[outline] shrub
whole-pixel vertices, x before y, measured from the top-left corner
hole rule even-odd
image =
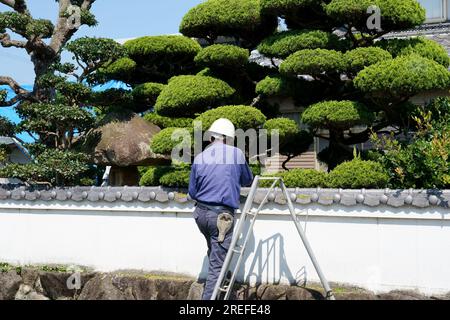
[[[127,79],[136,69],[137,65],[135,61],[129,58],[125,57],[126,58],[121,58],[117,60],[104,69],[102,69],[102,73],[106,75],[109,79],[118,80]]]
[[[392,59],[392,55],[388,52],[380,48],[372,47],[368,47],[366,48],[359,48],[349,51],[345,53],[344,58],[348,65],[348,71],[353,74],[356,74],[365,68],[376,63],[387,60]]]
[[[354,160],[347,162],[341,164],[328,174],[327,181],[328,187],[335,188],[357,189],[362,188],[386,188],[389,178],[387,172],[380,163],[372,161],[365,161],[358,159],[354,159]]]
[[[253,107],[241,105],[235,106],[225,106],[210,110],[200,115],[195,121],[202,121],[203,129],[206,130],[213,124],[213,122],[221,118],[225,118],[230,120],[236,127],[243,130],[254,129],[262,126],[266,120],[266,118],[261,111]]]
[[[401,56],[394,59],[380,62],[374,65],[368,67],[359,73],[353,82],[356,88],[366,93],[370,93],[378,95],[387,95],[402,98],[412,96],[423,91],[434,89],[443,89],[448,88],[450,81],[450,73],[446,68],[436,62],[414,54],[415,55]]]
[[[163,89],[164,89],[165,85],[159,83],[155,83],[149,82],[151,83],[145,83],[137,86],[133,89],[132,93],[135,103],[144,105],[147,109],[154,106],[158,97]]]
[[[169,127],[176,128],[184,128],[191,127],[193,119],[189,118],[174,118],[161,116],[156,113],[152,112],[151,112],[144,115],[144,119],[156,125],[162,129],[171,128]]]
[[[217,44],[205,48],[199,52],[195,58],[195,62],[201,67],[218,68],[241,68],[245,66],[248,62],[249,56],[250,54],[248,50],[232,45],[227,45]]]
[[[187,136],[181,137],[177,139],[172,139],[173,134],[178,130],[180,130],[180,133],[183,133],[182,129],[178,128],[167,128],[162,130],[157,134],[153,138],[150,147],[152,151],[157,154],[170,154],[175,147],[181,143],[185,143],[187,147],[190,147],[192,143],[192,135],[188,141]],[[191,136],[192,134],[192,129],[189,131]]]
[[[187,188],[189,185],[190,173],[190,169],[181,168],[179,169],[177,168],[163,175],[160,179],[160,184],[163,186],[173,188]]]
[[[236,91],[223,81],[212,77],[200,76],[185,76],[173,77],[162,91],[157,100],[155,107],[155,111],[162,116],[189,117],[194,115],[199,112],[203,112],[208,108],[214,107],[222,104],[234,94]]]
[[[310,188],[325,187],[327,186],[326,182],[327,174],[328,173],[320,171],[308,169],[293,169],[295,170],[287,171],[275,174],[268,174],[264,176],[277,177],[281,177],[288,188]],[[261,181],[261,186],[267,188],[271,186],[273,182],[269,181]]]
[[[299,8],[307,6],[312,4],[317,1],[313,0],[261,0],[261,6],[263,11],[268,12],[280,14],[288,13]]]
[[[383,30],[396,30],[407,29],[422,24],[425,20],[425,11],[416,0],[333,0],[328,4],[326,6],[326,12],[329,17],[340,23],[350,23],[358,28],[365,27],[368,16],[367,9],[374,4],[380,8],[382,17],[381,24],[383,26]]]
[[[356,125],[371,124],[374,119],[374,114],[368,110],[366,106],[358,102],[350,101],[325,101],[313,105],[306,109],[302,115],[302,121],[307,124],[315,128],[327,128],[348,129]]]
[[[285,58],[294,53],[300,50],[307,49],[334,49],[339,47],[339,38],[335,35],[327,32],[316,30],[293,30],[291,31],[286,31],[278,33],[263,40],[258,47],[258,51],[263,54],[270,57],[276,57]]]
[[[150,60],[158,62],[162,60],[175,62],[180,61],[193,60],[197,53],[201,50],[201,46],[194,40],[187,37],[172,35],[165,35],[161,36],[146,36],[127,41],[124,46],[131,58],[136,61],[142,61],[148,64]]]
[[[342,53],[334,50],[316,49],[312,50],[309,49],[305,50],[301,50],[289,56],[280,66],[280,72],[285,75],[294,75],[292,76],[303,75],[319,76],[325,73],[338,73],[345,70],[346,64]]]
[[[294,169],[283,174],[283,178],[285,183],[287,187],[292,188],[307,188],[326,187],[326,181],[327,173],[315,170],[299,169]]]
[[[168,173],[172,170],[173,170],[172,167],[165,166],[161,166],[159,167],[149,167],[142,176],[139,183],[140,186],[160,186],[160,180],[162,176]]]
[[[273,130],[278,130],[279,132],[280,142],[283,143],[283,141],[290,138],[294,136],[300,131],[299,128],[298,124],[293,120],[286,118],[274,118],[276,119],[271,119],[267,121],[264,125],[264,129],[268,130],[269,135],[271,134]]]
[[[432,40],[421,37],[416,38],[402,39],[391,39],[378,41],[375,45],[388,51],[395,57],[400,56],[413,54],[414,53],[426,58],[433,60],[447,68],[448,68],[450,63],[450,59],[448,53],[445,48],[438,43]]]
[[[191,9],[183,18],[180,27],[180,32],[186,36],[191,37],[208,38],[213,40],[219,36],[238,36],[245,39],[253,41],[257,41],[272,33],[276,29],[278,22],[276,17],[261,14],[259,0],[209,0]]]

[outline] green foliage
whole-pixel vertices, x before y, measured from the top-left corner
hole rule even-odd
[[[34,19],[29,15],[21,13],[13,12],[0,12],[0,32],[4,32],[5,29],[10,29],[15,32],[28,38],[36,37],[45,38],[49,38],[53,33],[54,27],[51,21],[43,19]]]
[[[371,124],[374,119],[374,114],[368,110],[366,106],[358,102],[350,101],[325,101],[313,105],[306,109],[302,115],[302,121],[307,124],[315,128],[333,128],[345,130],[350,128],[356,125]]]
[[[253,107],[241,105],[234,106],[225,106],[210,110],[202,114],[194,120],[197,121],[201,121],[204,130],[208,130],[213,123],[215,121],[221,118],[225,118],[230,120],[235,126],[235,127],[243,130],[254,129],[261,127],[265,122],[266,118],[261,111]]]
[[[271,12],[279,14],[287,13],[293,10],[304,7],[310,5],[316,1],[317,0],[261,0],[261,6],[263,11]]]
[[[248,62],[249,56],[250,54],[248,50],[232,45],[226,45],[218,44],[209,46],[201,50],[195,58],[195,62],[201,67],[216,68],[233,68],[231,69],[243,68]]]
[[[175,168],[174,170],[167,173],[163,175],[160,179],[160,184],[165,187],[174,188],[187,188],[189,185],[190,173],[190,169],[182,167],[183,168]]]
[[[81,132],[93,125],[94,119],[92,114],[86,109],[76,106],[57,104],[34,103],[32,104],[23,104],[19,110],[19,115],[24,119],[20,124],[21,129],[36,133],[57,132],[62,136],[69,130],[77,129]]]
[[[335,49],[343,46],[343,43],[340,43],[339,39],[336,35],[326,32],[318,30],[292,30],[278,33],[263,40],[258,47],[258,51],[266,56],[273,57],[285,58],[300,50],[309,49]]]
[[[193,116],[197,113],[202,112],[209,108],[224,104],[236,91],[223,81],[215,78],[203,76],[179,76],[171,79],[166,87],[162,91],[157,100],[155,107],[155,111],[159,114],[164,116],[187,117]]]
[[[446,109],[448,101],[441,99],[437,99],[428,106],[418,114],[421,114],[415,118],[417,125],[417,132],[413,135],[411,139],[400,141],[393,136],[384,136],[380,138],[376,135],[372,135],[372,141],[378,149],[378,152],[372,152],[371,157],[382,163],[389,173],[389,187],[394,188],[412,188],[445,189],[450,187],[450,115],[447,113],[433,113],[436,107],[440,109],[439,104]]]
[[[360,159],[355,159],[351,161],[342,163],[329,173],[327,179],[327,186],[333,188],[345,188],[349,189],[370,188],[386,188],[389,178],[388,174],[381,164],[373,161],[364,161]]]
[[[294,76],[301,75],[321,76],[324,73],[338,73],[344,71],[346,67],[345,60],[342,53],[334,50],[316,49],[308,49],[306,50],[301,50],[291,55],[281,64],[280,69],[281,74]]]
[[[169,127],[178,128],[184,128],[191,127],[192,125],[193,119],[189,118],[174,118],[161,116],[156,113],[152,112],[145,114],[144,119],[156,125],[162,129],[171,128]]]
[[[280,141],[281,142],[294,136],[300,131],[298,124],[293,120],[286,118],[274,118],[276,119],[271,119],[267,121],[264,125],[264,129],[268,130],[268,134],[271,135],[274,130],[277,130],[279,135]]]
[[[176,62],[179,61],[192,61],[197,54],[201,49],[200,45],[194,40],[187,37],[173,35],[165,36],[147,36],[127,41],[124,45],[125,48],[132,59],[138,62],[144,62],[148,64],[152,63],[156,63],[160,61]]]
[[[149,187],[154,186],[160,186],[160,180],[162,176],[172,171],[172,167],[164,166],[160,166],[158,167],[149,167],[142,176],[139,183],[140,186],[145,186]]]
[[[6,118],[2,116],[0,116],[0,136],[12,136],[15,132],[15,125]]]
[[[324,172],[315,170],[299,169],[296,169],[286,172],[282,175],[284,182],[288,188],[309,188],[326,187],[326,182],[327,174]]]
[[[378,41],[375,45],[388,51],[392,54],[394,58],[398,56],[410,55],[414,53],[426,58],[433,60],[447,68],[448,68],[450,63],[450,59],[448,53],[445,48],[438,43],[432,40],[421,37],[416,38],[402,39],[391,39]]]
[[[154,106],[158,97],[162,91],[164,89],[165,85],[159,83],[155,83],[149,82],[151,83],[147,83],[141,84],[135,87],[132,92],[135,104],[143,106],[143,109],[149,109]]]
[[[162,130],[154,136],[150,147],[152,151],[157,154],[171,154],[172,150],[183,142],[183,146],[191,147],[192,143],[192,128],[188,130],[180,128],[167,128]]]
[[[366,28],[367,19],[371,14],[366,12],[370,6],[375,5],[379,7],[381,12],[381,25],[384,30],[396,30],[407,29],[422,24],[425,20],[425,11],[416,0],[332,0],[326,7],[326,12],[329,17],[342,24],[349,23],[361,30]]]
[[[391,97],[406,98],[427,90],[434,89],[446,89],[450,84],[450,73],[446,68],[436,62],[417,55],[409,55],[407,56],[400,56],[394,59],[381,62],[368,67],[359,73],[354,82],[356,88],[366,93],[387,98]]]
[[[260,0],[208,0],[193,8],[184,16],[180,26],[180,32],[186,36],[190,37],[205,38],[213,41],[219,36],[226,36],[239,37],[251,42],[256,42],[270,34],[277,28],[277,20],[275,16],[262,14],[260,8]]]
[[[77,61],[83,69],[84,73],[89,74],[88,81],[94,84],[96,80],[100,80],[90,73],[96,71],[100,68],[104,68],[113,62],[125,57],[126,52],[122,45],[121,45],[114,40],[105,38],[97,38],[83,37],[68,43],[65,48],[74,55],[72,59]]]
[[[0,177],[7,177],[16,178],[26,182],[47,182],[58,186],[78,184],[80,180],[89,169],[88,162],[89,160],[87,155],[79,153],[54,149],[47,149],[44,152],[37,156],[35,162],[23,165],[17,164],[10,164],[5,167],[0,169]]]
[[[137,66],[136,62],[129,58],[125,57],[117,60],[112,63],[105,68],[101,70],[102,74],[109,79],[116,80],[123,80],[125,81],[130,79],[135,71]]]
[[[363,48],[359,48],[349,51],[344,54],[344,58],[348,64],[348,72],[355,75],[366,67],[377,63],[383,61],[392,59],[392,55],[387,51],[380,48],[374,47],[367,47]]]

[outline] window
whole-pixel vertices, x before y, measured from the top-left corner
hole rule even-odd
[[[450,0],[418,0],[421,5],[425,8],[426,12],[427,23],[432,23],[443,22],[448,20],[448,10],[450,9],[449,4],[450,4]]]

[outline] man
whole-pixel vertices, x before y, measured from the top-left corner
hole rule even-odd
[[[249,186],[253,180],[253,175],[241,150],[231,145],[227,144],[227,140],[234,142],[235,134],[235,128],[231,121],[224,119],[218,119],[211,127],[208,132],[211,136],[211,143],[204,152],[197,156],[192,167],[189,188],[189,193],[192,199],[196,201],[196,209],[194,213],[194,217],[201,232],[205,237],[208,245],[209,271],[203,295],[203,300],[210,300],[212,295],[232,240],[235,214],[240,205],[240,192],[241,186]]]

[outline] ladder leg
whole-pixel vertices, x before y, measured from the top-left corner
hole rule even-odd
[[[306,236],[302,227],[297,219],[294,207],[289,194],[285,185],[283,181],[279,181],[283,190],[285,197],[289,207],[290,212],[303,243],[314,266],[322,284],[326,292],[327,299],[331,300],[335,300],[335,298],[327,280],[317,260],[310,244]]]
[[[262,209],[266,203],[268,199],[270,194],[276,185],[278,181],[275,181],[267,192],[267,193],[263,200],[258,208],[255,213],[248,231],[246,235],[237,261],[231,277],[229,286],[230,290],[227,290],[225,297],[225,300],[228,300],[231,294],[231,290],[236,280],[237,275],[237,271],[238,271],[241,265],[247,244],[256,221],[259,213]]]
[[[247,214],[250,210],[258,187],[259,181],[259,177],[257,176],[254,181],[245,204],[242,212],[231,243],[230,248],[228,252],[225,260],[220,274],[215,287],[211,300],[216,300],[218,296],[220,289],[221,288],[227,272],[231,263],[234,254],[234,250],[236,246],[238,241],[247,216]]]

